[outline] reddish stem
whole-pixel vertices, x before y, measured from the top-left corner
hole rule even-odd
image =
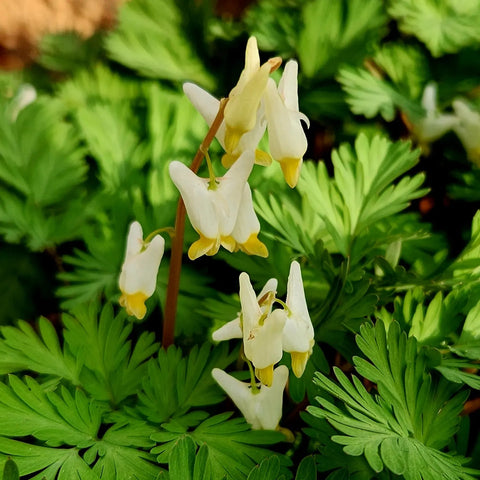
[[[166,297],[163,328],[162,345],[165,349],[174,343],[175,323],[177,308],[182,262],[186,209],[181,195],[178,202],[175,224],[175,232],[172,238],[172,243],[169,274]],[[207,151],[217,132],[223,120],[227,99],[221,99],[218,112],[205,138],[197,151],[190,168],[196,174],[204,157],[204,152]]]

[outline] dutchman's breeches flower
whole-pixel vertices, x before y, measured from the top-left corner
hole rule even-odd
[[[438,110],[437,101],[437,86],[433,83],[429,83],[424,90],[422,98],[422,106],[425,111],[425,116],[413,123],[412,130],[418,140],[419,144],[425,148],[428,148],[428,144],[438,139],[454,127],[459,124],[459,120],[455,115],[449,114],[443,114]]]
[[[156,286],[156,279],[159,267],[164,251],[164,240],[160,235],[156,235],[149,244],[145,244],[143,240],[143,233],[141,225],[136,221],[131,224],[127,240],[127,244],[125,258],[119,279],[119,286],[122,293],[119,302],[122,307],[125,307],[128,314],[133,315],[139,319],[143,319],[146,313],[145,301],[154,293]]]
[[[232,153],[237,146],[242,136],[247,132],[253,129],[257,121],[257,112],[260,102],[265,90],[270,73],[276,69],[281,63],[281,59],[277,57],[270,59],[260,67],[260,59],[257,44],[255,37],[250,37],[247,44],[245,55],[245,66],[236,85],[231,91],[229,95],[229,100],[225,108],[224,116],[226,128],[225,135],[225,146],[227,153]]]
[[[193,243],[188,252],[189,258],[193,260],[203,255],[213,255],[217,253],[221,245],[229,251],[241,249],[249,253],[266,256],[266,248],[257,238],[259,230],[259,225],[254,212],[247,180],[253,166],[254,156],[253,151],[245,151],[238,160],[223,177],[215,179],[214,186],[211,179],[200,178],[181,162],[175,161],[171,162],[169,169],[171,178],[181,193],[189,217],[192,225],[201,238]]]
[[[314,331],[307,307],[301,274],[300,266],[298,262],[294,261],[291,264],[287,287],[287,296],[286,300],[287,310],[287,316],[285,326],[283,332],[283,350],[291,354],[291,359],[292,369],[294,373],[298,378],[303,375],[308,359],[312,353],[314,342]]]
[[[271,164],[271,158],[269,154],[257,149],[258,144],[265,133],[266,127],[266,121],[262,102],[257,111],[257,117],[255,125],[251,130],[242,135],[236,147],[228,153],[223,156],[222,163],[225,168],[230,168],[233,164],[244,151],[249,150],[255,151],[255,163],[260,165],[267,166]],[[211,126],[219,110],[220,101],[196,85],[191,83],[184,83],[183,88],[184,92],[198,112],[201,114],[209,126]],[[225,140],[225,121],[222,122],[216,134],[216,137],[223,149],[226,151]]]
[[[467,158],[478,166],[480,166],[480,112],[473,109],[464,101],[459,99],[453,101],[453,108],[456,116],[459,120],[458,125],[454,126],[453,129],[462,143],[467,153]]]
[[[301,124],[302,119],[309,127],[309,119],[299,111],[297,85],[298,63],[292,59],[286,65],[277,90],[274,80],[269,78],[265,94],[265,106],[268,129],[270,153],[274,159],[280,163],[285,179],[289,186],[293,188],[297,184],[304,155],[307,149],[307,140]]]
[[[240,313],[239,316],[233,320],[227,323],[212,333],[212,339],[219,342],[220,341],[229,340],[235,338],[242,338],[243,336],[242,322],[241,322]],[[272,277],[267,282],[257,297],[258,304],[263,314],[270,314],[272,307],[272,301],[275,297],[277,289],[278,281]]]
[[[244,348],[244,352],[247,359],[252,362],[255,369],[255,374],[264,385],[271,386],[273,379],[273,366],[281,359],[283,354],[282,345],[282,334],[286,320],[286,314],[284,310],[278,309],[270,313],[271,306],[268,306],[266,310],[261,308],[254,291],[247,273],[243,272],[239,276],[240,290],[241,314]],[[273,302],[274,296],[269,301]]]
[[[283,392],[288,378],[288,368],[282,365],[276,368],[273,374],[272,382],[270,387],[263,385],[259,386],[259,389],[252,389],[251,383],[244,383],[229,375],[222,370],[216,368],[212,370],[212,375],[217,382],[221,387],[229,396],[244,416],[247,422],[251,424],[253,429],[275,430],[277,428],[282,415]]]

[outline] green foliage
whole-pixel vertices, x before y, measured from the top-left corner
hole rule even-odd
[[[480,211],[478,211],[472,219],[471,234],[469,242],[457,257],[449,266],[445,273],[445,277],[456,283],[461,282],[473,285],[478,284],[480,268],[478,268],[480,265]]]
[[[205,70],[200,61],[195,55],[193,47],[185,37],[182,28],[182,13],[177,3],[167,0],[160,2],[154,0],[139,0],[126,3],[120,8],[119,23],[116,29],[107,36],[105,43],[108,54],[115,60],[147,77],[179,81],[189,80],[199,83],[208,88],[212,87],[213,82],[211,77]]]
[[[399,27],[403,32],[414,35],[427,46],[433,56],[438,57],[444,54],[458,52],[461,48],[472,45],[477,45],[480,39],[480,34],[477,27],[480,21],[480,2],[473,0],[462,2],[458,2],[454,0],[442,0],[438,1],[430,0],[415,1],[411,0],[389,1],[388,13],[398,21]]]
[[[67,240],[78,237],[80,228],[85,215],[85,205],[81,205],[83,195],[80,186],[85,181],[86,164],[83,158],[83,151],[71,126],[63,118],[62,105],[51,99],[41,99],[22,109],[15,120],[7,109],[0,115],[0,232],[10,243],[18,243],[23,240],[33,250],[41,250]]]
[[[132,348],[129,338],[133,328],[132,323],[126,321],[124,312],[115,317],[111,307],[105,307],[99,317],[95,313],[96,307],[92,305],[90,309],[78,308],[69,315],[64,315],[63,322],[65,326],[64,337],[71,353],[82,365],[83,369],[80,379],[82,386],[97,399],[107,401],[114,405],[120,404],[124,399],[137,392],[147,369],[146,361],[158,350],[158,344],[154,342],[154,334],[145,331],[141,334]]]
[[[341,63],[360,63],[368,50],[381,37],[387,18],[380,0],[355,0],[351,1],[341,0],[332,3],[327,0],[314,0],[306,3],[302,11],[304,27],[300,31],[297,50],[302,72],[308,77],[319,77],[323,78],[335,75]]]
[[[95,35],[86,40],[82,39],[75,32],[68,32],[57,34],[48,34],[43,36],[40,43],[40,56],[38,60],[39,64],[48,69],[59,72],[70,72],[90,64],[100,52],[100,35]]]
[[[205,468],[208,455],[208,450],[205,444],[201,446],[196,457],[196,445],[190,436],[180,437],[170,452],[169,463],[169,472],[160,476],[160,479],[167,478],[170,480],[210,480],[212,477],[205,476]]]
[[[163,425],[164,430],[151,436],[158,444],[151,452],[158,455],[156,460],[160,463],[166,463],[170,461],[170,457],[179,439],[189,435],[198,446],[206,446],[208,456],[204,464],[204,472],[205,478],[221,479],[225,477],[235,480],[244,480],[254,465],[273,453],[265,448],[260,448],[259,445],[270,445],[284,440],[284,436],[280,432],[268,431],[252,431],[242,419],[229,419],[231,413],[224,413],[219,415],[215,415],[205,420],[192,431],[187,433],[187,428],[176,422],[171,422]],[[290,462],[283,456],[280,462],[285,465]]]
[[[354,114],[363,115],[368,118],[372,118],[380,114],[387,121],[392,121],[395,117],[397,108],[416,116],[421,116],[422,110],[419,105],[414,102],[409,98],[401,94],[394,85],[389,82],[374,75],[366,69],[358,67],[345,66],[340,69],[337,78],[342,87],[347,94],[346,101]],[[409,75],[409,81],[412,82]]]
[[[302,174],[302,181],[299,188],[301,194],[309,197],[311,203],[317,214],[323,222],[330,238],[326,238],[345,256],[351,256],[354,264],[364,253],[365,244],[372,244],[368,239],[368,228],[407,207],[410,200],[424,195],[427,190],[420,188],[424,180],[424,174],[417,174],[412,177],[404,177],[397,181],[399,177],[412,168],[418,161],[418,151],[410,151],[408,143],[402,142],[392,143],[385,138],[377,136],[370,140],[364,135],[360,135],[355,142],[355,152],[349,145],[343,145],[331,154],[334,167],[334,179],[329,177],[324,163],[319,163],[317,167],[311,164],[306,164]],[[355,243],[361,246],[359,250],[355,250]]]
[[[184,417],[192,408],[216,404],[225,397],[212,378],[211,372],[214,367],[225,369],[236,357],[227,354],[225,343],[212,351],[208,344],[204,344],[200,349],[196,345],[191,351],[187,358],[183,358],[181,350],[171,346],[168,350],[159,350],[157,358],[151,360],[148,364],[147,377],[143,382],[142,389],[139,393],[140,404],[138,410],[151,422],[158,424],[180,417]],[[171,388],[165,388],[168,384]],[[181,422],[181,418],[176,421]]]
[[[284,57],[290,57],[294,56],[296,42],[298,34],[298,25],[301,20],[301,13],[300,8],[303,3],[299,0],[262,0],[252,5],[253,6],[246,11],[245,20],[249,34],[256,37],[260,50],[273,51],[277,55]]]
[[[423,51],[419,48],[415,46],[401,43],[390,42],[383,45],[379,48],[374,57],[375,63],[383,69],[386,73],[392,82],[405,97],[413,99],[417,99],[421,98],[424,85],[429,81],[429,74],[428,61]]]
[[[46,318],[40,318],[38,325],[38,334],[30,324],[24,321],[19,321],[17,327],[5,326],[1,328],[3,338],[0,344],[1,357],[0,366],[0,373],[4,375],[10,373],[22,371],[29,371],[64,378],[70,381],[77,386],[79,382],[79,363],[61,346],[54,327]]]
[[[17,465],[11,459],[7,459],[3,471],[2,480],[19,480],[19,474]]]
[[[338,407],[324,397],[316,397],[322,407],[309,407],[309,412],[316,416],[327,419],[342,435],[333,436],[332,440],[343,445],[345,453],[355,456],[364,455],[373,470],[380,473],[385,467],[397,475],[403,475],[407,480],[411,478],[436,478],[436,472],[442,471],[446,478],[472,478],[480,472],[464,467],[465,458],[439,451],[445,447],[458,427],[459,415],[466,396],[462,393],[455,393],[458,388],[443,379],[436,380],[426,372],[426,361],[422,353],[417,351],[417,343],[414,337],[407,338],[396,323],[391,323],[387,336],[382,321],[374,327],[367,324],[363,326],[357,340],[358,345],[368,360],[358,357],[354,358],[355,368],[359,374],[377,385],[378,396],[369,394],[359,379],[354,376],[351,383],[339,369],[334,370],[340,386],[321,374],[317,374],[316,383],[321,389],[346,404],[344,409]],[[399,457],[398,448],[404,453]]]

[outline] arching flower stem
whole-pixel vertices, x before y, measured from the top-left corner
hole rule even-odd
[[[172,239],[172,243],[169,274],[166,297],[162,339],[162,347],[166,349],[174,343],[174,336],[177,307],[182,260],[186,212],[184,203],[180,195],[177,208],[174,232]],[[195,155],[190,168],[195,173],[198,171],[205,154],[214,138],[223,120],[225,107],[227,103],[227,98],[220,101],[219,109],[215,119]]]

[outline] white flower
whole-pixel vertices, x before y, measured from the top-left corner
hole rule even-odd
[[[247,179],[253,165],[253,151],[246,151],[223,177],[216,179],[215,189],[211,187],[211,180],[198,177],[182,163],[173,161],[170,165],[170,176],[182,195],[192,225],[201,237],[189,248],[189,258],[193,260],[204,254],[213,255],[217,253],[220,245],[232,252],[239,250],[251,255],[268,256],[268,251],[266,247],[258,238],[260,224],[254,210],[250,188]]]
[[[413,131],[418,139],[419,143],[424,145],[432,142],[438,139],[460,122],[455,115],[447,114],[441,114],[438,109],[437,104],[437,86],[433,83],[429,83],[424,90],[422,98],[422,106],[427,114],[413,125]]]
[[[282,365],[276,368],[273,374],[273,380],[270,388],[261,384],[259,393],[253,391],[250,384],[239,381],[222,370],[216,368],[212,370],[212,375],[223,390],[227,393],[244,416],[247,422],[251,424],[253,429],[275,430],[277,428],[282,415],[283,392],[288,378],[288,368]]]
[[[266,304],[266,309],[261,309],[247,273],[243,272],[239,276],[240,289],[239,293],[241,305],[241,314],[244,348],[244,352],[247,359],[251,361],[255,368],[255,374],[264,385],[271,386],[273,378],[273,367],[282,357],[283,352],[282,345],[282,334],[286,319],[286,314],[284,310],[278,309],[270,313],[272,303],[274,298],[271,299],[270,305]]]
[[[293,188],[297,184],[304,155],[307,149],[307,140],[300,121],[303,120],[309,127],[309,120],[305,115],[299,112],[297,84],[298,63],[292,59],[286,65],[277,90],[274,80],[269,79],[265,93],[265,104],[268,129],[270,152],[275,160],[279,161],[285,178],[289,186]]]
[[[459,124],[453,127],[453,129],[462,143],[467,153],[467,158],[478,166],[480,166],[480,113],[472,108],[464,101],[460,99],[453,101],[453,108],[459,120]]]
[[[11,117],[14,122],[20,112],[20,111],[30,104],[36,100],[37,96],[37,92],[33,85],[29,84],[24,84],[20,86],[16,95],[12,102],[11,109]]]
[[[232,153],[237,146],[242,135],[254,128],[257,120],[257,111],[259,107],[261,99],[265,90],[270,73],[280,65],[281,61],[278,57],[270,59],[260,67],[260,59],[257,44],[255,37],[250,37],[247,43],[245,55],[245,66],[236,85],[231,91],[229,95],[229,100],[225,108],[224,114],[226,130],[225,133],[225,146],[227,153]]]
[[[154,293],[156,286],[156,279],[159,267],[164,251],[164,240],[160,235],[156,235],[148,245],[144,245],[142,228],[139,223],[135,221],[130,226],[127,242],[125,257],[121,272],[119,279],[119,286],[122,293],[119,302],[121,306],[126,308],[127,314],[136,316],[139,319],[143,319],[146,313],[145,301]]]
[[[236,147],[230,152],[225,154],[222,159],[222,163],[225,168],[230,168],[233,164],[244,151],[249,150],[255,151],[255,163],[261,165],[268,166],[271,162],[271,158],[269,154],[257,149],[258,144],[265,132],[266,128],[266,121],[262,102],[258,108],[255,126],[249,131],[242,135]],[[183,88],[184,92],[198,112],[201,114],[209,126],[211,126],[218,112],[220,101],[196,85],[191,83],[184,83]],[[225,144],[225,121],[222,122],[215,136],[225,151]]]
[[[207,178],[201,178],[194,174],[190,169],[180,162],[176,161],[171,162],[169,168],[171,178],[181,193],[191,224],[200,236],[200,239],[193,243],[188,252],[189,258],[193,260],[203,255],[213,255],[217,253],[221,245],[229,251],[234,251],[237,247],[237,242],[232,236],[244,195],[246,182],[253,166],[253,152],[246,151],[223,177],[216,179],[215,185],[211,186],[211,180]]]
[[[246,182],[244,189],[238,214],[231,236],[236,241],[234,251],[240,250],[250,255],[255,255],[263,257],[268,257],[268,248],[257,238],[260,231],[260,224],[254,210],[250,186]]]
[[[286,322],[283,331],[283,350],[291,354],[292,369],[294,373],[298,378],[302,376],[314,345],[314,331],[307,307],[299,262],[293,261],[291,265],[288,279],[286,304],[288,308]]]
[[[243,333],[242,326],[240,317],[240,313],[235,319],[227,323],[212,333],[212,337],[214,341],[220,341],[229,340],[235,338],[243,338]],[[262,314],[270,313],[272,306],[272,301],[275,297],[277,288],[278,281],[272,277],[266,283],[259,295],[257,296],[257,300],[261,310],[262,310]]]

